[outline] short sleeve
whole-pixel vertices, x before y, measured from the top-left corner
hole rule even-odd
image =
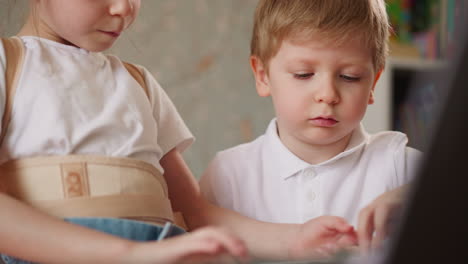
[[[407,146],[407,137],[405,137],[391,143],[391,145],[395,144],[396,151],[394,153],[394,157],[397,176],[394,187],[397,187],[407,183],[414,179],[416,173],[422,157],[422,153],[418,150]]]
[[[200,187],[202,195],[209,201],[221,207],[230,209],[234,209],[233,199],[234,200],[232,189],[234,185],[229,176],[233,174],[233,170],[228,174],[229,169],[223,161],[222,155],[218,153],[215,157],[210,163],[207,169],[204,173],[200,179]]]
[[[172,102],[166,93],[152,75],[147,70],[143,68],[145,78],[145,82],[148,87],[149,96],[153,109],[153,117],[154,117],[158,127],[157,141],[162,150],[164,155],[174,148],[177,148],[181,153],[192,144],[194,140],[194,137],[188,128]]]
[[[418,171],[420,165],[422,160],[423,153],[418,150],[415,149],[410,147],[406,147],[405,150],[405,174],[406,176],[405,181],[409,181],[413,179]]]
[[[6,67],[6,58],[2,41],[0,41],[0,117],[3,117],[5,107],[6,97],[6,81],[5,77]],[[2,125],[0,121],[0,134],[2,130]]]

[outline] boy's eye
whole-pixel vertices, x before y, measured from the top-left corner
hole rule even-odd
[[[294,78],[299,79],[308,79],[314,75],[314,73],[296,73],[295,75],[294,73]]]
[[[354,82],[358,81],[362,78],[359,77],[355,77],[346,75],[341,75],[339,76],[345,80],[345,81]]]

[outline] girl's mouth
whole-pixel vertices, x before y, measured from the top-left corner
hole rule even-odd
[[[110,36],[116,38],[120,36],[120,32],[104,31],[100,30],[102,31],[99,31]]]
[[[313,125],[321,127],[334,127],[339,121],[336,120],[332,118],[318,117],[310,119],[309,120]]]

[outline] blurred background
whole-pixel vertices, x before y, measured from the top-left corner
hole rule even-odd
[[[252,140],[263,133],[274,114],[270,99],[260,97],[256,94],[254,81],[249,64],[249,48],[254,12],[258,0],[143,0],[140,14],[136,22],[109,52],[118,55],[124,60],[145,66],[157,79],[173,101],[188,126],[196,137],[196,143],[184,153],[185,159],[197,178],[201,176],[204,170],[217,151]],[[405,132],[409,135],[411,147],[422,148],[427,140],[427,130],[432,124],[432,109],[437,105],[439,97],[430,78],[418,81],[418,86],[412,86],[414,72],[427,72],[429,76],[445,65],[445,61],[451,56],[454,36],[456,29],[455,17],[461,15],[468,5],[465,0],[387,0],[387,8],[395,33],[391,38],[390,55],[385,71],[377,85],[375,104],[370,106],[363,122],[369,132],[393,129]],[[0,36],[12,36],[18,31],[27,13],[28,0],[0,0]]]

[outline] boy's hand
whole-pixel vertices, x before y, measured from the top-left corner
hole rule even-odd
[[[232,260],[245,261],[248,259],[247,254],[247,250],[243,242],[236,237],[219,228],[209,227],[196,230],[190,233],[171,238],[165,239],[157,242],[143,243],[138,243],[132,248],[131,253],[122,263],[162,263],[166,264],[193,263],[233,263]]]
[[[289,245],[289,258],[296,259],[325,258],[341,249],[348,248],[357,245],[357,236],[353,226],[349,225],[343,218],[331,216],[321,216],[304,223],[291,238]]]
[[[379,196],[371,203],[360,211],[358,223],[358,232],[359,247],[362,252],[366,252],[372,247],[378,247],[381,243],[388,235],[391,230],[391,223],[400,213],[404,200],[404,195],[409,185],[404,185],[393,190],[386,192]]]

